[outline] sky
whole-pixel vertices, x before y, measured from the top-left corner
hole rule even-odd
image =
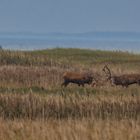
[[[124,32],[140,32],[140,0],[0,0],[0,32],[22,32],[45,33],[55,32],[70,33],[80,33],[96,31],[106,31],[113,32],[111,31]]]

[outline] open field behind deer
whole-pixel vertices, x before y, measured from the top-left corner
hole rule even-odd
[[[25,52],[17,51],[8,51],[0,50],[0,109],[1,135],[2,139],[28,139],[40,139],[38,138],[54,140],[55,139],[101,139],[133,139],[140,139],[139,133],[138,131],[140,127],[140,86],[136,84],[130,85],[127,89],[120,86],[111,86],[110,82],[106,80],[106,74],[102,71],[103,67],[107,64],[113,75],[132,74],[140,74],[140,55],[126,52],[95,51],[91,50],[75,49],[62,49],[58,48],[55,49]],[[70,71],[80,73],[92,73],[95,80],[96,86],[85,84],[85,88],[71,83],[65,88],[60,86],[63,82],[63,72]]]

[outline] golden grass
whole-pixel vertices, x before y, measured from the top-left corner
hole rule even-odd
[[[98,140],[139,140],[140,136],[139,132],[140,126],[140,87],[137,85],[132,85],[128,88],[116,87],[111,87],[110,84],[105,82],[105,75],[102,71],[102,69],[105,64],[109,64],[110,69],[114,75],[119,75],[123,73],[140,73],[140,55],[131,54],[127,52],[94,51],[78,49],[56,49],[37,51],[24,52],[20,51],[0,51],[0,125],[0,139],[5,140],[25,139],[34,140],[42,139],[57,140],[72,140],[70,139],[81,140],[91,139]],[[67,88],[63,88],[59,85],[63,82],[62,75],[64,71],[91,72],[98,81],[99,82],[97,87],[91,87],[87,85],[83,88],[73,84],[70,84]]]
[[[65,93],[61,94],[51,95],[46,95],[42,96],[40,95],[36,95],[29,93],[31,94],[22,94],[24,95],[16,94],[6,94],[0,95],[0,117],[7,119],[25,118],[26,119],[43,119],[43,120],[52,118],[61,120],[71,118],[75,119],[86,118],[107,119],[111,118],[116,119],[121,119],[125,118],[137,120],[140,116],[140,96],[136,96],[129,95],[125,96],[103,95],[95,95],[89,94],[81,95],[77,94],[69,95],[65,95]]]
[[[68,71],[85,72],[89,72],[93,74],[95,79],[97,80],[104,85],[106,85],[105,78],[106,78],[105,73],[103,73],[102,69],[104,65],[103,64],[99,66],[95,66],[88,68],[87,69],[84,65],[83,69],[82,67],[77,68],[77,66],[74,66],[68,69],[69,68],[63,68],[54,66],[48,67],[50,66],[28,66],[4,65],[0,67],[0,86],[2,87],[6,86],[7,87],[29,87],[36,86],[46,88],[52,88],[60,86],[63,81],[63,80],[62,76],[64,72]],[[110,67],[113,74],[115,75],[119,75],[123,73],[138,73],[140,72],[139,69],[124,69],[126,68],[121,66],[119,67],[113,66],[111,65]]]
[[[0,122],[0,139],[3,140],[32,140],[40,140],[38,139],[45,140],[139,140],[140,138],[140,132],[139,134],[140,126],[140,120],[135,121],[131,120],[123,120],[119,121],[115,120],[97,120],[91,119],[71,120],[72,119],[64,120],[49,120],[45,121],[39,120],[35,121],[27,120],[22,120],[6,121],[1,119]]]

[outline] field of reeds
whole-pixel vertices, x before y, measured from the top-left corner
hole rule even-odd
[[[87,140],[139,140],[140,136],[139,132],[140,128],[140,87],[134,84],[126,88],[119,86],[112,87],[109,82],[106,82],[106,76],[102,69],[107,63],[114,75],[118,75],[126,73],[140,73],[140,55],[126,52],[116,51],[117,52],[95,50],[75,49],[65,49],[58,48],[53,49],[30,51],[18,51],[0,50],[0,125],[0,139],[7,140],[23,139],[36,140],[40,139],[43,140]],[[65,71],[85,72],[89,72],[93,74],[97,84],[96,88],[86,84],[84,88],[70,83],[67,88],[61,87],[63,80],[62,76]]]

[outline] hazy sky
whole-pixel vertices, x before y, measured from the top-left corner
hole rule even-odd
[[[65,33],[74,32],[78,32],[101,31],[135,31],[140,32],[140,0],[0,0],[0,32],[33,32],[37,33],[58,32],[67,32]]]

